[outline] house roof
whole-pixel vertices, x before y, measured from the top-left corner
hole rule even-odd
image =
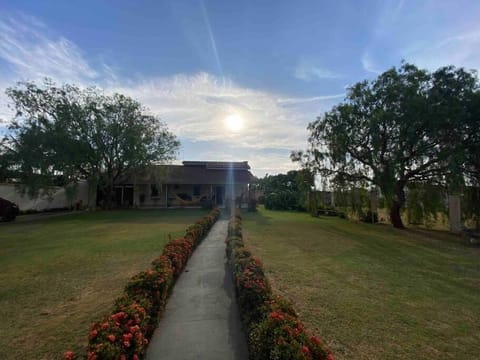
[[[182,162],[184,166],[202,166],[207,168],[208,169],[218,170],[231,169],[241,169],[250,170],[250,165],[249,167],[248,161],[236,162],[204,161],[184,161]]]
[[[133,182],[132,175],[118,180],[118,183],[132,183],[134,182],[138,184],[147,183],[178,184],[229,184],[233,183],[248,184],[256,181],[256,179],[249,170],[250,168],[247,161],[237,162],[184,161],[182,165],[158,165],[151,169],[146,171],[141,174],[137,173]]]

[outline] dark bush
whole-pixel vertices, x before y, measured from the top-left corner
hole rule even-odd
[[[297,210],[299,205],[298,194],[290,191],[280,191],[278,192],[272,193],[265,196],[265,208],[271,210]]]
[[[192,201],[192,196],[186,193],[178,193],[177,196],[181,199],[185,201]]]
[[[213,209],[213,207],[214,205],[212,200],[208,199],[205,197],[204,197],[200,200],[200,204],[203,209],[209,210]]]
[[[248,200],[248,210],[249,212],[253,212],[257,211],[257,200],[254,198],[252,198]]]
[[[367,212],[361,215],[360,219],[362,222],[371,223],[378,223],[378,214],[377,212],[373,212],[373,214],[369,209]]]

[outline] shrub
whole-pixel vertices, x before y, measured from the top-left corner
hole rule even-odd
[[[164,310],[169,295],[177,278],[184,268],[195,247],[203,238],[218,218],[220,213],[218,209],[214,209],[202,219],[193,225],[188,227],[184,237],[170,240],[165,247],[161,256],[152,261],[151,268],[132,277],[125,287],[123,295],[116,300],[112,314],[105,316],[102,321],[92,324],[89,335],[87,350],[87,359],[91,360],[110,359],[141,359],[145,354],[147,345],[157,325],[158,321]],[[72,360],[76,358],[74,352],[68,351],[64,355],[64,360]]]
[[[373,214],[371,210],[369,210],[361,216],[360,220],[367,223],[378,223],[378,214],[377,212],[373,212]]]
[[[181,200],[188,201],[192,201],[192,196],[190,194],[184,193],[178,193],[177,195]]]
[[[253,212],[257,211],[257,200],[254,198],[250,198],[248,201],[248,210],[249,212]]]
[[[207,209],[208,210],[213,209],[213,207],[214,205],[212,200],[206,198],[202,198],[200,201],[200,204],[203,209]]]
[[[246,247],[242,236],[241,219],[238,213],[230,220],[226,242],[227,246],[227,254],[234,276],[237,300],[242,320],[247,336],[250,358],[254,360],[315,360],[319,359],[334,360],[333,356],[319,338],[309,334],[299,319],[292,305],[278,296],[274,296],[259,259],[252,255],[251,251]]]

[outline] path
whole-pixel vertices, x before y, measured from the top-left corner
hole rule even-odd
[[[186,269],[179,278],[168,301],[164,315],[150,343],[147,354],[147,360],[158,360],[162,359],[175,360],[248,360],[248,354],[236,303],[231,272],[226,261],[225,248],[228,220],[218,220],[208,235],[194,252],[187,265]]]

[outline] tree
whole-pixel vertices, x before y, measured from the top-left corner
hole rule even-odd
[[[70,85],[57,86],[47,79],[42,86],[27,82],[18,83],[17,87],[7,89],[7,94],[12,100],[16,111],[15,118],[9,127],[10,133],[1,143],[2,173],[7,173],[21,182],[31,195],[35,195],[39,190],[52,185],[65,185],[75,183],[82,179],[87,179],[95,189],[97,184],[105,194],[110,207],[112,201],[115,181],[132,170],[137,169],[159,162],[173,159],[179,146],[177,138],[155,116],[149,115],[139,102],[119,94],[108,96],[98,89],[92,88],[83,89]]]
[[[308,196],[314,184],[313,176],[306,170],[299,170],[301,171],[292,170],[285,174],[271,175],[267,175],[258,181],[258,188],[264,191],[265,197],[265,205],[267,209],[282,210],[305,209]]]
[[[475,95],[479,87],[476,73],[448,66],[431,73],[403,62],[400,68],[392,68],[371,81],[360,82],[349,88],[345,101],[336,106],[308,126],[310,148],[305,152],[292,152],[292,160],[302,162],[304,166],[324,176],[333,178],[337,182],[379,186],[390,210],[390,220],[395,227],[402,228],[401,210],[405,203],[405,187],[412,182],[439,184],[452,187],[462,182],[462,173],[465,162],[465,141],[468,136],[464,125],[472,121]]]

